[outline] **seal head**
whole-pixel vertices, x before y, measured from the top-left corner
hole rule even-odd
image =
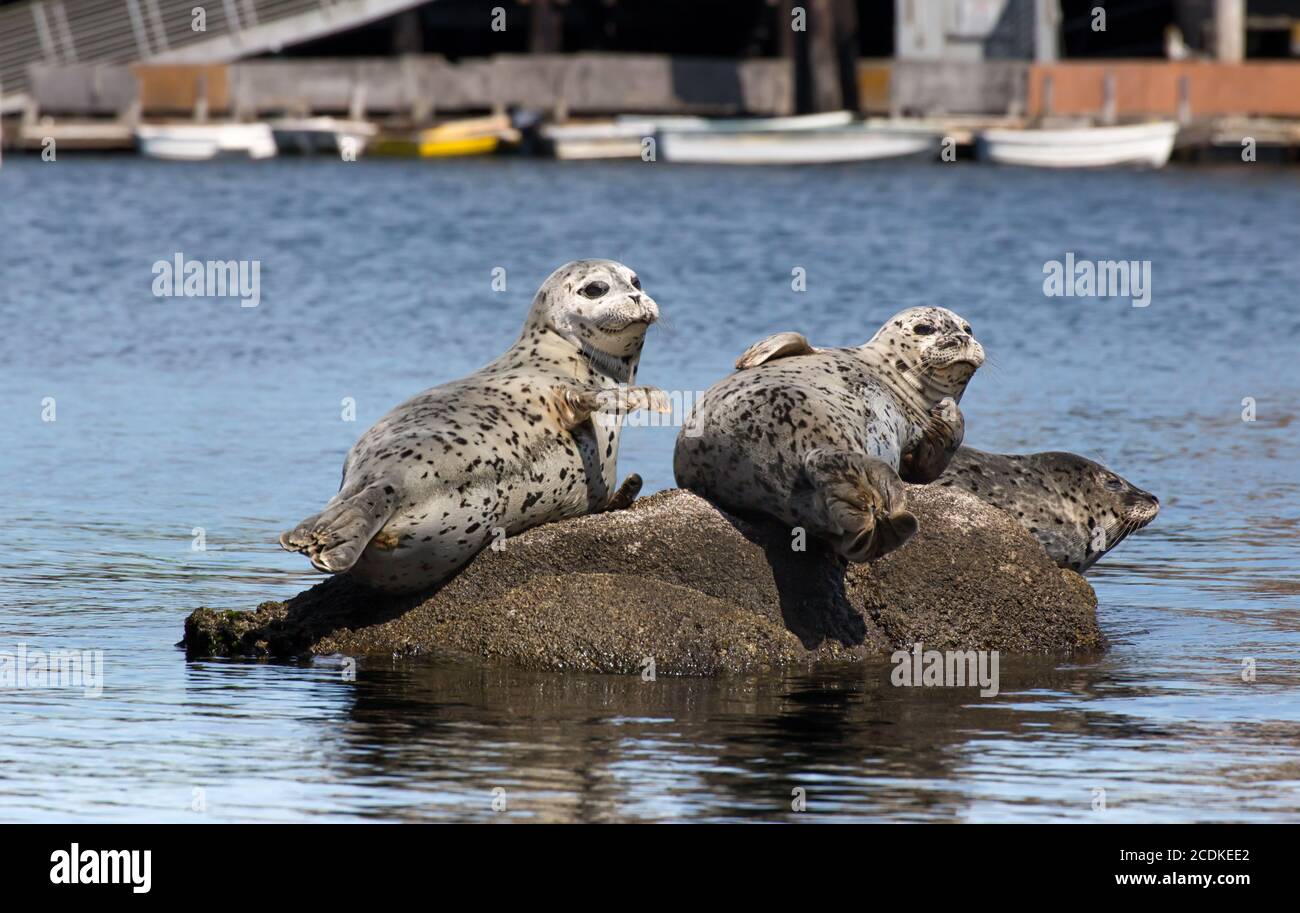
[[[877,365],[887,364],[891,370],[880,370],[880,376],[911,404],[917,406],[923,414],[943,397],[950,397],[959,402],[969,381],[985,359],[984,348],[974,337],[970,323],[953,311],[940,307],[929,306],[906,309],[891,317],[861,350],[864,356]]]
[[[609,260],[580,260],[568,263],[554,271],[543,284],[534,300],[522,338],[526,338],[533,326],[544,325],[572,343],[590,358],[626,377],[629,363],[640,355],[647,327],[659,320],[659,310],[655,301],[643,291],[639,277],[628,266]]]

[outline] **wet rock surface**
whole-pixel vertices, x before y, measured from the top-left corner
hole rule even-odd
[[[908,505],[920,521],[920,532],[906,546],[869,565],[846,565],[810,538],[805,552],[793,551],[791,532],[768,520],[733,517],[686,490],[669,490],[640,500],[626,510],[548,524],[507,540],[500,551],[487,550],[433,593],[398,597],[374,593],[345,576],[330,578],[286,602],[265,602],[254,612],[195,611],[186,621],[184,644],[189,656],[293,656],[340,653],[351,655],[447,652],[534,669],[634,673],[653,657],[656,674],[705,674],[878,655],[922,641],[928,649],[996,649],[1009,653],[1093,652],[1104,649],[1092,589],[1081,576],[1055,566],[1039,543],[1011,517],[962,491],[912,485]]]

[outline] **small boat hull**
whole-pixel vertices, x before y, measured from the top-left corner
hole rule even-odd
[[[759,133],[738,132],[725,134],[660,132],[658,151],[665,161],[683,163],[746,165],[782,165],[843,163],[911,157],[937,156],[940,138],[932,133],[865,127],[846,127],[820,130]]]
[[[1056,168],[1086,168],[1128,166],[1163,167],[1169,160],[1178,131],[1178,125],[1172,121],[1147,124],[1059,129],[994,129],[981,131],[977,137],[976,152],[981,160],[1010,165]]]
[[[495,152],[500,144],[499,136],[489,136],[443,139],[423,139],[417,135],[408,137],[400,136],[382,136],[375,140],[371,149],[373,155],[392,157],[441,158],[487,155]]]
[[[645,137],[659,130],[678,132],[709,133],[763,133],[818,130],[845,127],[853,124],[854,116],[851,111],[841,110],[814,114],[772,117],[707,118],[688,116],[667,116],[655,118],[623,116],[616,119],[615,126],[622,128],[632,128]]]
[[[561,139],[553,140],[552,148],[554,157],[561,160],[591,160],[632,159],[640,157],[643,144],[643,137],[633,139],[607,139],[587,140]]]
[[[576,160],[640,158],[645,139],[659,133],[726,134],[772,133],[845,127],[853,122],[853,114],[847,110],[817,114],[767,118],[739,118],[729,119],[682,116],[649,117],[623,116],[613,121],[549,125],[542,128],[541,137],[550,145],[556,159]]]
[[[142,125],[135,128],[135,138],[140,151],[147,157],[169,160],[197,161],[210,159],[223,155],[240,155],[256,159],[274,157],[278,152],[271,129],[264,123],[231,123],[227,124],[176,124]]]
[[[282,154],[319,154],[338,155],[349,145],[359,155],[377,132],[377,128],[368,122],[339,120],[331,117],[317,117],[313,118],[273,120],[270,125],[278,151]]]
[[[520,135],[506,115],[463,119],[412,132],[381,135],[372,143],[371,154],[385,156],[431,158],[444,158],[493,154],[505,142],[519,142]]]

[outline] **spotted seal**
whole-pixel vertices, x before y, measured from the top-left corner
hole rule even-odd
[[[609,260],[582,260],[563,265],[546,280],[534,298],[521,335],[505,354],[467,377],[431,388],[394,408],[363,435],[347,455],[340,490],[320,513],[310,516],[279,538],[283,548],[306,554],[317,569],[329,573],[349,572],[373,588],[397,592],[425,589],[448,577],[492,541],[548,522],[627,505],[641,487],[636,475],[614,490],[622,414],[637,407],[668,411],[667,396],[653,388],[633,386],[647,327],[658,319],[658,308],[629,267]]]
[[[736,363],[737,370],[705,391],[678,437],[673,461],[677,482],[733,512],[766,514],[827,541],[838,554],[854,562],[868,561],[902,545],[917,530],[917,518],[906,509],[903,481],[928,483],[940,475],[963,438],[965,424],[957,404],[985,355],[965,319],[941,307],[918,307],[897,313],[866,344],[855,348],[814,348],[801,333],[781,333],[754,344]]]
[[[1045,452],[1022,455],[989,453],[961,446],[936,485],[961,488],[1012,515],[1041,542],[1051,557],[1060,566],[1082,573],[1131,533],[1151,523],[1159,512],[1158,497],[1137,487],[1100,464],[1069,452]]]

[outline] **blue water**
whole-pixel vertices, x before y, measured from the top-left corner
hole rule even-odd
[[[1049,173],[959,163],[736,170],[646,163],[281,161],[180,164],[66,155],[51,163],[9,156],[0,170],[0,505],[7,557],[0,585],[0,650],[102,650],[103,694],[54,687],[0,689],[0,820],[636,820],[1251,821],[1300,819],[1300,173],[1257,165],[1153,172]],[[1162,499],[1161,517],[1102,561],[1091,575],[1111,652],[1086,659],[1002,658],[1002,693],[889,687],[887,663],[708,680],[523,673],[436,660],[363,659],[352,682],[335,659],[296,664],[187,660],[174,646],[193,607],[243,609],[292,595],[317,579],[275,537],[332,495],[346,449],[396,401],[484,364],[512,342],[536,285],[562,261],[610,256],[635,267],[666,318],[649,336],[640,379],[671,390],[705,390],[751,341],[795,328],[821,344],[858,344],[900,308],[937,303],[968,317],[990,356],[964,398],[968,444],[999,451],[1070,449],[1100,460]],[[1043,264],[1070,251],[1079,258],[1150,260],[1154,287],[1148,308],[1121,299],[1044,297]],[[153,263],[186,258],[260,260],[261,303],[153,296]],[[619,469],[642,473],[650,490],[671,486],[672,427],[627,430]],[[807,291],[791,290],[793,269],[806,270]],[[791,811],[794,788],[806,790],[807,810]],[[1255,400],[1256,421],[1241,420],[1245,397]],[[1245,658],[1255,660],[1256,681],[1241,681]]]

